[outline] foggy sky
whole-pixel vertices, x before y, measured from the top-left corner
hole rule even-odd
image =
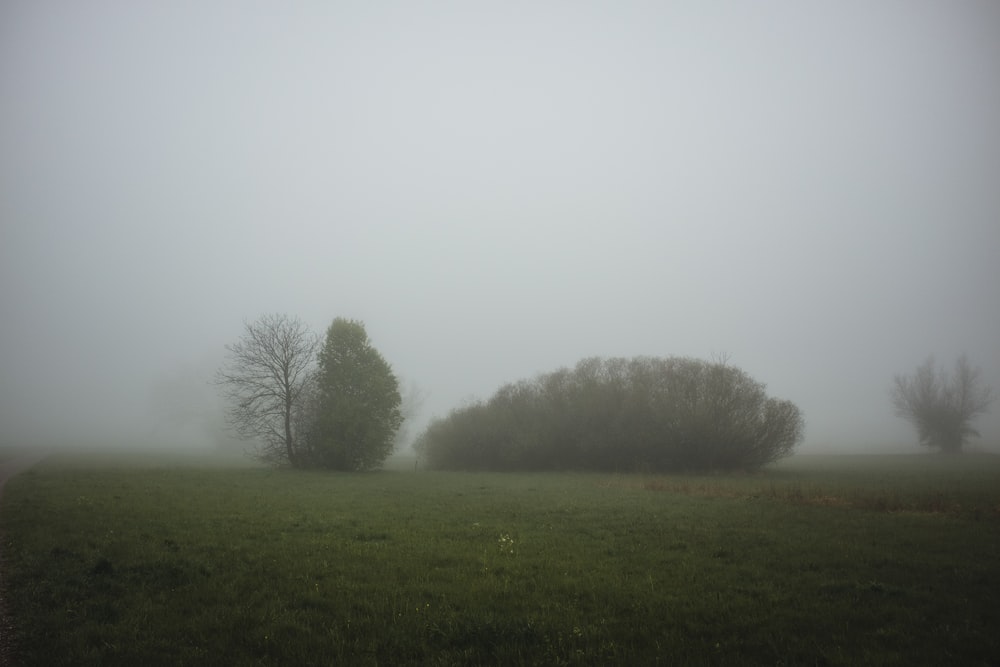
[[[683,355],[705,358],[720,354],[804,410],[808,448],[916,443],[911,428],[893,416],[886,392],[894,373],[913,370],[929,353],[948,364],[964,351],[1000,389],[1000,4],[993,2],[502,2],[21,2],[0,4],[0,440],[142,439],[159,419],[151,398],[163,378],[187,378],[211,402],[207,379],[247,320],[272,311],[298,316],[322,333],[335,316],[362,319],[374,343],[402,378],[426,391],[425,418],[491,393],[502,384],[575,363],[584,356]],[[986,446],[1000,442],[1000,409],[978,422]]]

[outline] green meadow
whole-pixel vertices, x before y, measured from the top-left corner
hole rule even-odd
[[[7,482],[0,509],[6,606],[14,624],[14,665],[1000,665],[1000,458],[993,455],[848,457],[798,456],[754,474],[708,475],[438,473],[399,469],[357,475],[152,460],[84,459],[61,453]]]

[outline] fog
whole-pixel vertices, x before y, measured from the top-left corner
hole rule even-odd
[[[893,415],[887,392],[894,373],[911,371],[930,354],[948,365],[962,352],[1000,389],[1000,4],[993,2],[518,2],[82,3],[22,1],[0,5],[0,442],[210,442],[202,423],[220,408],[208,380],[247,320],[272,311],[297,316],[322,333],[335,316],[359,319],[402,380],[424,392],[423,421],[518,380],[593,356],[723,356],[803,409],[808,429],[801,451],[918,451],[913,430]],[[1000,410],[979,420],[980,449],[1000,444]]]

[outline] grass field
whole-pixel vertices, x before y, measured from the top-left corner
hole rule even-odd
[[[518,665],[723,665],[998,665],[1000,655],[1000,456],[799,457],[756,475],[684,476],[571,474],[476,474],[390,471],[355,475],[276,471],[260,468],[79,460],[61,454],[8,482],[0,511],[7,604],[17,626],[14,654],[23,665]]]

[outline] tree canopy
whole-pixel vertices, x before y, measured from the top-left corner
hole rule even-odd
[[[971,366],[964,354],[958,358],[951,374],[944,370],[936,368],[933,357],[929,357],[912,375],[896,375],[890,393],[897,415],[912,423],[917,431],[920,444],[949,453],[960,453],[971,438],[980,435],[971,425],[975,417],[988,411],[994,399],[992,388],[982,384],[979,369]]]
[[[724,363],[710,363],[691,358],[585,358],[573,370],[563,369],[499,388],[492,398],[454,410],[448,417],[433,421],[417,441],[418,451],[431,468],[451,469],[532,470],[564,469],[665,471],[756,468],[790,454],[804,433],[802,414],[792,402],[767,397],[764,386],[739,369]]]
[[[340,470],[366,470],[380,465],[393,450],[395,435],[403,420],[398,382],[390,366],[369,340],[363,323],[338,317],[330,326],[318,355],[318,365],[301,419],[306,436],[309,465]]]

